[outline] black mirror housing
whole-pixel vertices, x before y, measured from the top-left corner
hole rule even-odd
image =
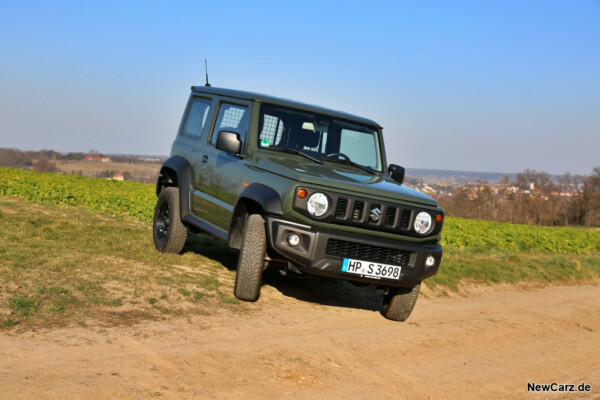
[[[404,179],[405,173],[405,168],[401,166],[393,164],[390,164],[388,168],[389,174],[390,177],[394,180],[400,184],[402,184]]]
[[[242,144],[241,139],[239,133],[232,132],[223,130],[218,133],[216,145],[216,149],[225,151],[230,152],[236,155],[240,155]]]

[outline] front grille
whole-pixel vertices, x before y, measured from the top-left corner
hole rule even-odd
[[[343,218],[345,217],[346,209],[347,209],[348,201],[346,198],[339,198],[337,204],[335,215],[338,218]]]
[[[409,227],[411,212],[409,209],[403,209],[400,222],[400,229],[408,229]]]
[[[333,239],[329,239],[326,249],[326,253],[329,255],[355,259],[395,265],[406,266],[408,265],[410,257],[410,252],[400,250],[381,247]]]
[[[353,220],[359,221],[363,219],[362,218],[364,207],[364,202],[362,201],[356,201],[354,207],[353,214],[352,216]]]
[[[308,212],[307,205],[307,198],[294,197],[293,209],[305,216],[312,219],[316,219],[323,223],[350,226],[366,229],[392,233],[404,236],[421,237],[412,228],[412,223],[415,215],[425,209],[417,205],[413,205],[383,201],[382,199],[372,199],[340,193],[328,192],[327,196],[330,202],[330,209],[322,217],[315,217]],[[438,235],[441,229],[441,224],[436,224],[429,236]],[[308,190],[308,197],[318,190]]]
[[[392,227],[393,227],[395,220],[396,212],[397,208],[395,207],[388,207],[385,219],[385,225]]]
[[[409,230],[410,226],[410,221],[412,212],[410,208],[404,207],[399,207],[392,204],[377,203],[366,200],[344,197],[338,197],[335,206],[334,214],[336,223],[366,227],[371,229],[375,226],[382,230],[396,232]],[[381,219],[373,220],[371,212],[375,207],[382,211]]]

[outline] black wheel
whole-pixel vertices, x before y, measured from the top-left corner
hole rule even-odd
[[[404,288],[390,287],[384,295],[383,306],[381,312],[384,317],[391,320],[400,321],[405,321],[410,315],[416,303],[420,288],[420,284],[419,284],[411,288]]]
[[[260,214],[251,214],[247,219],[243,235],[241,248],[238,261],[234,290],[234,295],[241,300],[253,302],[259,299],[262,282],[262,274],[264,269],[267,244],[266,245],[265,222],[263,218]]]
[[[166,187],[159,195],[155,209],[153,223],[153,238],[156,249],[165,253],[180,253],[182,250],[187,238],[187,230],[181,221],[179,197],[179,192],[178,188],[172,187]]]

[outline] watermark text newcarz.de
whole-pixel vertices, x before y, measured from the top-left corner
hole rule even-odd
[[[527,391],[530,392],[591,392],[591,385],[587,384],[583,382],[578,385],[572,384],[562,384],[555,382],[547,384],[537,384],[531,382],[527,384]]]

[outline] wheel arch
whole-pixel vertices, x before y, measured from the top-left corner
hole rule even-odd
[[[283,213],[282,209],[281,198],[277,192],[272,188],[266,185],[259,183],[253,183],[244,189],[239,196],[233,213],[229,231],[229,246],[233,248],[240,249],[247,215],[257,213],[264,215],[267,214],[281,216]]]
[[[179,195],[181,218],[183,221],[183,218],[191,213],[190,203],[191,183],[191,167],[187,159],[181,156],[175,155],[166,160],[161,167],[156,185],[156,192],[157,197],[165,187],[177,187],[179,191]]]

